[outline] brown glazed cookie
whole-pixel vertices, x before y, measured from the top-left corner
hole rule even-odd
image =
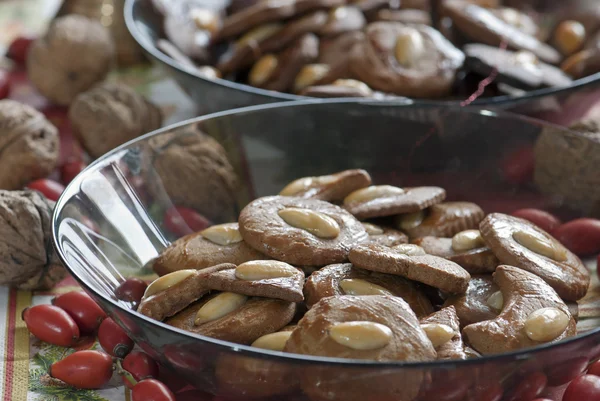
[[[456,72],[463,64],[464,54],[435,29],[426,25],[410,25],[397,22],[376,22],[368,25],[365,31],[366,38],[358,45],[353,48],[351,56],[351,71],[356,78],[364,82],[373,89],[401,96],[421,98],[432,98],[441,97],[449,94],[455,81]]]
[[[353,48],[364,40],[364,33],[361,31],[353,31],[331,38],[323,38],[320,42],[319,56],[318,63],[329,65],[335,68],[339,66],[343,67],[344,72],[340,75],[348,75],[349,73],[348,67],[351,52]]]
[[[329,16],[327,23],[320,29],[319,34],[324,37],[331,36],[336,36],[348,32],[360,30],[366,25],[366,20],[362,12],[358,7],[350,6],[341,6],[330,9]]]
[[[361,189],[350,194],[344,199],[344,207],[357,218],[361,220],[370,218],[390,216],[405,213],[410,213],[417,212],[445,200],[446,193],[444,189],[437,187],[424,187],[402,188],[386,185],[378,185]]]
[[[359,169],[353,169],[351,170],[346,170],[333,174],[315,177],[304,177],[293,181],[283,188],[279,194],[282,196],[292,196],[296,197],[317,199],[332,202],[342,201],[347,195],[356,190],[369,186],[371,183],[371,177],[365,170]]]
[[[431,16],[430,12],[422,10],[414,9],[402,9],[398,10],[386,9],[382,9],[377,12],[375,19],[375,21],[379,21],[398,22],[405,24],[421,24],[431,26],[432,24]]]
[[[468,44],[463,49],[466,55],[465,65],[481,75],[488,75],[497,70],[497,81],[520,89],[529,90],[544,87],[558,87],[571,85],[572,79],[561,70],[561,69],[541,61],[533,53],[526,51],[520,51],[516,52],[482,44]]]
[[[217,40],[221,41],[237,35],[249,30],[254,27],[269,22],[283,20],[294,16],[303,14],[316,9],[325,9],[340,6],[344,4],[344,0],[269,0],[259,2],[238,12],[231,15],[224,19],[221,29],[218,33]]]
[[[311,307],[324,297],[350,295],[356,296],[373,295],[391,295],[400,297],[406,301],[418,317],[423,317],[433,312],[433,306],[423,292],[413,283],[401,277],[374,272],[353,267],[350,263],[326,266],[309,276],[304,286],[304,290],[307,307]]]
[[[458,251],[453,248],[453,238],[427,237],[419,238],[411,243],[413,243],[422,247],[427,254],[442,257],[452,261],[460,265],[471,274],[492,273],[500,263],[500,262],[494,254],[488,247],[477,245],[470,249],[462,249]]]
[[[374,224],[363,222],[363,226],[369,235],[369,242],[381,245],[390,247],[394,247],[398,245],[408,243],[408,237],[402,232],[391,228],[380,226]]]
[[[219,393],[224,395],[233,397],[262,398],[289,393],[299,387],[298,375],[292,364],[242,356],[237,353],[221,355],[216,363],[215,374],[219,387]],[[265,335],[254,342],[251,346],[276,351],[282,351],[285,344],[285,338],[290,336],[295,326],[287,326],[277,332]]]
[[[251,246],[264,252],[271,257],[295,265],[320,266],[347,261],[349,249],[353,246],[367,240],[368,236],[362,224],[344,209],[324,201],[294,197],[272,196],[257,199],[246,206],[242,211],[239,218],[240,232],[245,241]]]
[[[232,265],[206,276],[203,281],[203,285],[209,289],[236,293],[250,296],[280,299],[291,302],[301,302],[305,299],[303,295],[304,275],[303,271],[284,262],[272,260],[253,260],[236,266]]]
[[[540,28],[533,18],[524,12],[522,12],[514,8],[508,7],[500,7],[498,8],[487,9],[489,11],[504,22],[516,28],[525,34],[534,37],[538,37],[540,34]]]
[[[264,255],[256,251],[243,241],[238,229],[238,223],[228,223],[212,226],[201,232],[190,234],[175,241],[158,256],[152,264],[153,270],[160,276],[179,270],[188,269],[202,269],[222,263],[240,264],[252,260],[266,259]]]
[[[518,267],[530,272],[540,277],[550,285],[564,300],[575,301],[583,297],[587,292],[590,281],[590,275],[588,270],[578,257],[568,250],[548,233],[526,220],[499,213],[491,213],[480,224],[481,235],[486,243],[502,263]]]
[[[494,282],[491,274],[483,275],[472,275],[468,288],[465,294],[459,294],[449,297],[442,306],[446,307],[453,306],[459,319],[461,327],[482,321],[494,319],[498,314],[500,310],[495,308],[498,296],[492,297],[492,302],[488,302],[493,294],[499,291],[499,287]],[[494,303],[494,307],[490,305]]]
[[[324,298],[311,308],[299,323],[286,344],[284,351],[298,354],[382,361],[428,361],[435,360],[436,354],[431,342],[421,328],[415,315],[407,303],[400,298],[382,295],[353,297],[345,296]],[[335,399],[350,401],[364,400],[364,394],[368,391],[370,400],[413,400],[417,396],[424,374],[416,370],[407,372],[395,370],[380,372],[376,375],[362,373],[360,369],[332,369],[330,367],[304,369],[300,372],[302,388],[311,400],[320,401]]]
[[[235,265],[225,263],[202,270],[178,270],[161,277],[153,281],[148,287],[137,310],[141,314],[160,321],[179,312],[208,293],[212,289],[206,283],[206,279],[212,274],[222,270],[235,268]]]
[[[437,204],[413,214],[405,215],[400,215],[396,217],[396,226],[407,234],[412,238],[416,238],[428,236],[441,237],[451,237],[457,233],[465,230],[478,228],[480,222],[485,215],[482,209],[476,204],[469,202],[446,202]]]
[[[491,11],[477,5],[471,4],[467,4],[461,0],[457,1],[445,1],[444,6],[446,15],[452,18],[453,22],[460,32],[472,40],[485,44],[498,47],[505,41],[509,48],[516,50],[525,50],[534,54],[543,61],[553,64],[557,64],[563,58],[557,50],[533,37],[525,33],[518,28],[506,22],[492,13]]]
[[[430,339],[436,350],[438,360],[448,359],[457,360],[463,360],[471,357],[465,351],[465,345],[462,339],[460,330],[459,319],[453,306],[448,306],[420,320],[420,324]]]
[[[248,345],[264,335],[278,331],[292,320],[296,311],[296,303],[279,300],[255,297],[249,298],[242,295],[231,293],[219,293],[204,298],[188,307],[174,316],[166,320],[165,323],[174,327],[202,335],[226,341]],[[212,320],[207,320],[206,315],[216,317]],[[196,315],[201,314],[201,319]],[[228,312],[224,316],[222,312]]]
[[[258,26],[248,32],[236,41],[232,51],[223,56],[217,65],[218,69],[225,74],[245,68],[250,66],[264,54],[277,52],[303,35],[307,33],[314,33],[319,31],[328,21],[328,15],[326,11],[317,11],[312,13],[291,21],[286,24],[280,23],[269,23]]]
[[[502,311],[495,319],[484,321],[467,326],[463,330],[463,334],[477,351],[483,354],[497,354],[557,341],[576,335],[576,323],[568,308],[556,292],[540,278],[533,274],[518,268],[504,265],[498,267],[494,275],[494,280],[500,288],[503,296],[503,306]]]
[[[349,254],[349,260],[353,265],[363,269],[402,276],[412,280],[420,282],[449,293],[463,293],[467,290],[470,277],[469,273],[457,264],[440,257],[429,255],[410,256],[390,248],[374,244],[359,245],[352,248]]]
[[[270,53],[263,56],[254,64],[249,73],[249,83],[254,86],[275,91],[284,91],[291,89],[295,78],[304,65],[314,62],[318,56],[319,39],[313,34],[308,33],[302,36],[279,54],[274,54]]]

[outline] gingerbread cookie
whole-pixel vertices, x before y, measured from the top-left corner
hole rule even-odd
[[[304,177],[293,181],[283,188],[279,194],[282,196],[292,196],[296,197],[317,199],[332,202],[342,201],[347,195],[356,190],[369,186],[371,183],[371,177],[365,170],[359,169],[351,169],[328,175],[313,177]]]
[[[363,226],[369,235],[369,242],[381,245],[390,247],[394,247],[398,245],[408,243],[408,237],[403,232],[386,227],[380,226],[370,223],[362,222]]]
[[[413,283],[401,277],[373,272],[353,267],[350,263],[326,266],[309,276],[304,286],[307,307],[311,307],[324,297],[350,295],[356,296],[373,295],[391,295],[400,297],[406,301],[418,317],[425,316],[433,312],[433,306],[423,292]]]
[[[337,36],[344,33],[360,30],[366,25],[366,20],[362,12],[358,7],[350,6],[339,6],[330,10],[329,14],[329,18],[326,24],[320,29],[319,34],[324,37],[331,36]]]
[[[284,262],[272,260],[254,260],[236,266],[232,265],[204,276],[202,284],[209,289],[242,294],[247,296],[264,297],[285,300],[291,302],[301,302],[305,299],[303,295],[304,275],[303,271]]]
[[[446,193],[444,189],[437,187],[424,187],[402,188],[386,185],[375,185],[355,191],[347,196],[344,200],[344,208],[361,220],[369,218],[390,216],[405,213],[410,213],[417,212],[445,200]]]
[[[444,2],[444,13],[453,19],[452,20],[459,31],[470,39],[491,46],[499,47],[505,41],[509,48],[516,50],[526,50],[536,55],[539,59],[552,64],[558,63],[562,58],[561,54],[554,48],[525,33],[520,29],[504,21],[489,10],[474,4],[468,4],[461,0],[454,0]]]
[[[412,242],[422,247],[427,254],[442,257],[452,261],[460,265],[471,274],[476,274],[489,273],[493,272],[500,262],[494,254],[484,243],[478,242],[477,238],[482,238],[477,230],[469,230],[457,234],[452,238],[424,237],[418,239]]]
[[[524,12],[522,12],[514,8],[508,7],[500,7],[496,8],[487,9],[495,16],[504,22],[516,28],[523,33],[532,37],[538,37],[540,34],[540,28],[533,18]]]
[[[344,296],[323,298],[308,311],[288,340],[284,350],[293,353],[308,355],[381,361],[430,361],[436,358],[435,350],[408,304],[397,296]],[[304,391],[312,400],[338,399],[348,401],[364,400],[364,395],[367,391],[372,399],[393,399],[412,400],[416,398],[424,375],[419,370],[407,371],[391,370],[387,372],[380,372],[376,375],[362,374],[360,369],[333,369],[328,366],[301,370],[301,384]]]
[[[397,228],[403,231],[412,238],[416,238],[428,236],[441,237],[451,237],[457,233],[465,230],[478,228],[480,222],[485,215],[482,209],[476,204],[469,202],[444,202],[432,206],[426,209],[413,213],[400,215],[395,218]]]
[[[313,34],[305,34],[299,38],[287,48],[278,54],[274,54],[270,53],[263,56],[254,64],[249,73],[249,83],[254,86],[270,90],[279,91],[284,91],[291,88],[297,75],[304,65],[314,62],[318,56],[319,39]]]
[[[174,327],[209,337],[241,344],[250,344],[264,335],[278,331],[292,321],[296,311],[296,303],[280,300],[254,297],[250,298],[243,295],[227,292],[223,292],[203,298],[172,317],[166,320],[165,323]]]
[[[467,290],[470,277],[469,273],[457,264],[446,259],[430,255],[421,255],[411,256],[394,249],[374,244],[368,245],[359,245],[352,248],[349,255],[350,262],[355,266],[368,270],[398,275],[417,281],[450,293],[463,293]]]
[[[444,303],[444,307],[453,306],[459,319],[460,325],[462,327],[479,322],[493,319],[497,316],[501,309],[501,294],[498,287],[494,282],[491,274],[485,274],[483,275],[473,275],[469,283],[466,293],[450,296]]]
[[[588,270],[578,257],[567,249],[548,233],[526,220],[499,213],[491,213],[480,224],[481,235],[486,243],[502,263],[518,267],[528,271],[540,277],[550,285],[565,300],[574,301],[583,297],[587,292],[590,281],[590,275]]]
[[[472,357],[472,351],[465,352],[466,347],[462,339],[460,330],[459,319],[453,306],[448,306],[420,320],[421,327],[426,333],[436,350],[438,360],[448,359],[457,360],[463,360]]]
[[[217,35],[217,40],[224,40],[237,35],[254,27],[268,22],[279,21],[309,12],[318,9],[326,9],[344,5],[344,0],[269,0],[259,2],[225,18],[221,28]]]
[[[346,211],[338,206],[320,200],[281,196],[262,197],[252,202],[242,210],[239,220],[241,235],[249,245],[264,252],[273,258],[297,265],[319,266],[346,261],[351,247],[367,240],[368,236],[362,224]]]
[[[350,70],[356,78],[364,82],[373,89],[401,96],[421,98],[435,98],[447,95],[451,92],[457,72],[464,62],[464,54],[435,29],[426,25],[410,25],[397,22],[377,22],[367,25],[365,32],[366,38],[352,49]]]
[[[512,351],[545,343],[558,341],[576,335],[576,323],[568,308],[556,292],[540,278],[533,274],[519,268],[505,265],[498,267],[494,275],[494,280],[500,288],[503,300],[502,312],[494,319],[472,324],[463,328],[463,333],[474,348],[479,352],[486,355]]]
[[[202,269],[223,263],[240,264],[252,260],[265,259],[265,255],[258,252],[244,242],[239,231],[238,223],[227,223],[219,225],[212,226],[200,232],[191,234],[177,240],[164,250],[152,263],[153,270],[160,276],[179,270],[188,269]]]

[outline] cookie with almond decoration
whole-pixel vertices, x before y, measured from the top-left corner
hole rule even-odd
[[[485,274],[481,275],[472,275],[467,291],[463,294],[459,294],[453,295],[446,299],[443,305],[444,308],[453,306],[459,319],[461,328],[468,325],[479,322],[494,319],[502,309],[503,302],[501,293],[498,286],[494,282],[491,274]]]
[[[378,244],[390,247],[393,247],[402,244],[408,243],[408,237],[403,232],[387,227],[376,225],[371,223],[363,222],[363,226],[367,232],[369,236],[369,242]]]
[[[545,281],[564,299],[570,301],[575,301],[583,297],[587,292],[590,282],[590,274],[587,268],[576,255],[571,252],[552,236],[527,220],[499,213],[491,213],[480,223],[480,230],[484,241],[502,263],[518,267],[539,276]]]
[[[273,258],[298,266],[320,266],[347,261],[350,248],[369,239],[366,230],[356,218],[340,207],[320,200],[281,196],[271,196],[257,199],[246,206],[242,211],[239,218],[240,232],[245,241],[251,246]]]
[[[317,199],[332,202],[342,201],[348,194],[371,185],[371,177],[365,170],[357,169],[351,169],[327,175],[314,177],[305,177],[297,179],[288,184],[280,191],[279,195],[296,197]]]
[[[420,253],[414,254],[414,247],[419,248],[417,245],[405,244],[392,248],[371,244],[354,246],[349,253],[349,260],[354,266],[368,270],[384,273],[399,275],[409,279],[423,283],[448,293],[464,293],[467,289],[471,276],[467,271],[457,264],[446,259],[431,255],[426,255],[421,247]]]
[[[464,344],[460,330],[459,319],[453,306],[448,306],[420,320],[421,327],[425,332],[431,341],[437,353],[437,359],[441,360],[445,359],[462,360],[470,358],[477,354],[475,351],[470,349]]]
[[[151,262],[153,270],[160,276],[179,270],[190,269],[202,269],[224,263],[240,264],[252,260],[266,259],[266,256],[257,251],[244,242],[239,230],[238,223],[226,223],[212,226],[200,232],[190,234],[177,240],[164,250],[155,260]]]
[[[310,275],[306,281],[304,288],[306,303],[309,308],[325,297],[348,295],[354,296],[375,295],[390,295],[400,297],[406,301],[418,317],[425,316],[433,312],[433,306],[429,300],[416,284],[401,277],[369,271],[354,267],[349,263],[326,266]]]
[[[344,208],[360,220],[371,218],[391,216],[406,213],[418,212],[443,201],[446,197],[446,193],[444,189],[437,187],[425,187],[403,188],[387,185],[376,185],[367,187],[353,192],[346,197],[343,202]]]

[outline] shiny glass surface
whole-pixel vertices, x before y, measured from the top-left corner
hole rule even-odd
[[[484,401],[477,395],[503,388],[507,397],[531,373],[544,372],[552,386],[561,381],[556,369],[596,360],[600,355],[600,329],[595,329],[559,344],[479,359],[430,363],[378,362],[311,357],[258,350],[189,333],[152,320],[133,311],[130,304],[115,299],[114,290],[127,276],[150,277],[152,271],[145,265],[178,236],[165,221],[165,214],[173,205],[191,207],[215,223],[234,221],[243,206],[256,197],[275,194],[294,178],[354,168],[368,169],[376,183],[402,186],[439,185],[447,190],[449,200],[466,200],[478,203],[486,212],[508,212],[529,206],[547,209],[566,219],[597,214],[598,198],[574,205],[562,194],[539,190],[534,181],[507,179],[506,168],[520,163],[518,155],[529,153],[544,129],[559,148],[568,151],[588,149],[600,152],[600,144],[585,137],[529,119],[482,110],[408,106],[394,102],[348,101],[287,102],[220,113],[192,120],[148,134],[109,153],[92,164],[69,185],[56,206],[53,222],[54,245],[71,273],[146,352],[206,391],[221,395],[284,400],[311,400]],[[229,201],[212,202],[227,189],[212,180],[203,163],[205,134],[219,142],[238,179]],[[575,192],[582,183],[575,175],[569,178]],[[183,219],[177,231],[190,231]]]

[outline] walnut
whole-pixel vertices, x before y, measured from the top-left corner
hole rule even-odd
[[[28,190],[22,191],[12,191],[0,190],[0,285],[8,285],[27,290],[42,289],[50,289],[67,275],[54,250],[51,237],[51,216],[54,203],[37,192]]]
[[[70,107],[69,114],[74,133],[86,151],[93,157],[97,158],[112,149],[132,139],[161,127],[162,123],[162,115],[160,109],[128,87],[111,83],[103,83],[78,96]]]
[[[21,189],[28,183],[34,180],[45,177],[53,171],[57,164],[59,155],[59,139],[57,130],[42,114],[31,107],[12,100],[0,100],[0,189]]]
[[[565,134],[563,130],[552,128],[546,128],[538,138],[534,148],[535,164],[534,181],[541,192],[552,197],[556,201],[560,202],[575,209],[579,209],[589,215],[600,216],[600,176],[597,172],[600,161],[600,125],[598,121],[591,119],[575,123],[568,128],[580,135]]]
[[[68,15],[55,20],[45,36],[35,41],[32,45],[27,58],[28,77],[42,94],[55,103],[63,105],[69,105],[78,94],[87,90],[95,84],[103,80],[109,72],[115,53],[113,40],[108,30],[98,22],[79,15]]]
[[[168,133],[151,138],[153,175],[147,179],[155,196],[166,193],[174,205],[188,207],[196,210],[209,219],[222,222],[235,220],[237,216],[235,190],[238,183],[237,176],[227,156],[225,149],[213,138],[202,132],[193,126],[185,126]]]

